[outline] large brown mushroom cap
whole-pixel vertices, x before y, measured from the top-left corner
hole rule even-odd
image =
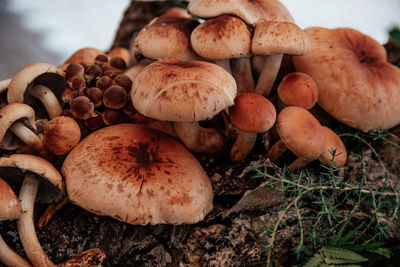
[[[376,41],[370,37],[350,28],[329,29],[317,27],[313,27],[305,30],[310,40],[310,52],[306,55],[293,58],[296,70],[306,73],[314,79],[318,87],[318,104],[328,113],[338,120],[347,125],[364,131],[368,131],[375,128],[388,129],[400,123],[400,69],[387,62],[385,48]]]
[[[149,65],[139,73],[135,80],[133,81],[131,93],[132,102],[136,110],[146,116],[160,120],[166,120],[180,122],[191,122],[205,120],[211,118],[227,107],[233,105],[237,90],[234,78],[223,68],[211,63],[199,61],[193,61],[187,62],[172,60],[160,60]]]
[[[133,224],[151,224],[168,223],[172,224],[195,223],[201,220],[212,208],[213,193],[209,179],[199,163],[181,144],[168,135],[141,125],[133,124],[119,124],[98,130],[87,137],[70,152],[63,165],[62,172],[65,178],[69,197],[72,202],[96,214],[110,216],[119,220]]]
[[[322,153],[325,142],[325,134],[318,120],[309,112],[303,108],[295,106],[289,106],[285,108],[278,114],[276,123],[278,132],[281,139],[288,149],[293,152],[297,156],[306,160],[314,160]]]
[[[188,9],[190,13],[199,17],[206,18],[214,17],[225,14],[235,15],[241,18],[249,24],[254,26],[261,21],[285,21],[294,22],[293,18],[285,6],[279,0],[256,0],[258,1],[250,0],[191,0],[188,5]]]

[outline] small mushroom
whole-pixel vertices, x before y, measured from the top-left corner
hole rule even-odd
[[[104,126],[105,125],[103,119],[103,117],[101,113],[97,111],[95,111],[93,115],[89,118],[85,120],[85,125],[88,129],[92,130],[96,130]]]
[[[132,66],[133,62],[134,61],[133,56],[129,50],[123,47],[115,47],[108,53],[108,57],[111,59],[116,57],[121,58],[125,63],[125,68],[130,68],[128,67]],[[111,60],[110,61],[110,66],[111,64]]]
[[[72,203],[98,215],[109,216],[121,221],[135,225],[158,224],[164,223],[173,224],[192,224],[201,221],[213,208],[213,193],[210,181],[202,167],[196,159],[185,147],[172,137],[159,131],[137,124],[124,123],[103,128],[94,132],[79,143],[67,156],[62,167],[62,172],[65,178],[68,194]]]
[[[98,107],[102,106],[103,102],[103,91],[100,89],[96,87],[91,87],[86,89],[86,95],[90,100],[93,104],[95,108]]]
[[[239,161],[244,159],[254,147],[257,137],[257,133],[263,133],[269,131],[275,123],[276,119],[276,111],[274,105],[267,99],[263,96],[255,93],[244,93],[235,98],[235,104],[229,108],[229,114],[232,124],[238,128],[238,135],[231,149],[230,155],[232,161]]]
[[[316,103],[318,99],[318,89],[316,84],[314,80],[308,75],[304,73],[297,72],[293,72],[284,76],[278,87],[277,92],[280,100],[284,105],[289,106],[298,106],[302,107],[306,109],[311,109]]]
[[[37,62],[26,66],[19,70],[12,78],[8,86],[8,92],[7,97],[9,103],[25,103],[32,106],[36,105],[34,101],[38,100],[43,105],[50,119],[60,115],[62,110],[60,103],[61,99],[61,94],[66,86],[66,82],[63,71],[55,66],[50,64]],[[37,108],[35,107],[37,115],[41,115]]]
[[[19,201],[17,197],[11,187],[4,180],[0,178],[0,221],[9,220],[15,220],[19,218],[21,214],[21,206]],[[14,252],[6,243],[0,235],[0,261],[7,266],[16,266],[27,267],[32,265],[26,261],[26,260]]]
[[[17,103],[13,103],[7,105],[0,109],[0,148],[7,150],[14,150],[18,148],[22,143],[24,143],[33,148],[44,157],[48,157],[49,155],[42,141],[37,134],[36,135],[37,130],[35,122],[35,113],[33,109],[29,106],[25,104]]]
[[[72,100],[70,106],[70,110],[72,114],[75,119],[80,119],[85,120],[91,117],[94,112],[94,106],[93,102],[91,102],[89,98],[85,96],[79,96],[73,99]]]
[[[115,109],[120,109],[125,106],[127,99],[127,93],[125,89],[120,86],[117,85],[113,85],[105,90],[103,94],[103,103],[105,107]]]
[[[83,63],[89,65],[93,64],[95,60],[96,56],[103,53],[102,51],[96,48],[90,47],[86,47],[79,49],[72,54],[61,66],[59,66],[60,69],[65,70],[68,65],[72,63]]]
[[[49,121],[44,130],[43,142],[47,149],[52,153],[59,156],[67,154],[74,147],[79,143],[81,137],[81,133],[80,128],[77,122],[73,118],[62,116],[57,117]]]
[[[20,178],[24,179],[20,191],[19,197],[21,204],[22,213],[17,222],[19,235],[26,254],[33,266],[54,266],[43,250],[37,237],[33,219],[34,205],[37,193],[40,191],[41,201],[48,203],[59,199],[65,192],[65,187],[63,183],[62,177],[54,167],[49,162],[42,158],[36,156],[24,154],[14,154],[7,157],[0,157],[0,168],[12,168],[16,170],[5,179],[14,180]]]
[[[322,127],[316,118],[308,111],[302,107],[292,106],[288,106],[279,113],[277,117],[276,124],[277,130],[281,139],[279,140],[271,147],[266,156],[268,158],[272,161],[275,161],[288,149],[295,154],[298,158],[287,166],[289,168],[294,169],[302,167],[310,161],[318,158],[321,154],[324,148],[325,142],[325,134]]]

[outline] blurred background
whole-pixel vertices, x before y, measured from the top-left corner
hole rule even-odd
[[[75,51],[80,48],[90,46],[106,51],[111,45],[125,10],[130,5],[130,0],[33,0],[0,0],[0,34],[1,38],[0,47],[0,80],[13,76],[21,68],[28,64],[39,61],[59,65]],[[303,28],[310,26],[337,27],[352,27],[371,36],[383,44],[388,40],[388,31],[395,27],[400,27],[400,0],[300,0],[281,0],[292,14],[299,26]]]

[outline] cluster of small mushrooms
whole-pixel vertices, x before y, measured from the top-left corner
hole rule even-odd
[[[2,152],[0,159],[0,220],[16,219],[22,244],[26,252],[27,260],[13,252],[0,237],[0,261],[9,266],[54,266],[41,247],[36,235],[33,215],[35,202],[54,203],[41,219],[48,220],[56,210],[68,201],[98,215],[110,216],[121,221],[136,225],[157,224],[191,224],[201,221],[213,208],[213,191],[209,179],[193,153],[227,153],[232,162],[242,161],[259,144],[264,146],[265,160],[276,161],[288,150],[296,158],[291,162],[283,162],[290,168],[302,168],[315,159],[341,167],[346,163],[347,151],[340,138],[329,126],[333,120],[364,131],[377,128],[388,129],[400,123],[400,70],[386,61],[386,53],[383,47],[370,37],[350,28],[329,29],[314,27],[303,30],[299,28],[286,8],[278,0],[191,0],[187,9],[173,8],[153,20],[134,36],[130,48],[116,48],[107,53],[94,48],[81,48],[60,66],[43,63],[35,63],[24,67],[10,79],[0,82],[0,145]],[[93,249],[72,258],[64,264],[92,265],[104,261],[105,253],[98,249]],[[18,199],[9,185],[22,182]]]

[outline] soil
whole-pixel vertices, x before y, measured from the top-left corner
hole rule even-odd
[[[193,225],[171,225],[137,226],[126,224],[108,217],[98,216],[72,204],[68,204],[57,213],[47,226],[37,230],[39,240],[48,256],[56,263],[62,262],[73,255],[92,248],[99,248],[105,252],[107,256],[102,266],[253,266],[265,266],[266,254],[263,247],[267,244],[263,229],[270,225],[276,213],[282,210],[287,200],[282,193],[263,187],[264,179],[254,178],[253,167],[266,167],[271,175],[281,171],[280,166],[271,163],[263,157],[266,151],[259,139],[255,150],[243,161],[236,163],[230,161],[225,152],[217,155],[196,155],[209,176],[214,190],[214,209],[203,221]],[[113,45],[126,47],[130,44],[127,36],[131,36],[135,29],[140,29],[143,24],[169,7],[170,2],[133,2],[124,15]],[[278,266],[291,266],[293,261],[288,252],[293,246],[291,239],[293,232],[293,217],[284,216],[284,226],[278,232],[278,248],[273,251],[273,262]],[[18,237],[15,221],[0,222],[0,233],[8,244],[20,255],[25,255]],[[400,173],[399,152],[391,146],[382,144],[377,150],[389,164],[389,170],[397,182]],[[369,178],[379,184],[385,174],[376,167],[380,165],[366,146],[362,150],[366,156]],[[344,172],[345,176],[356,177],[360,170],[360,162],[350,154]],[[36,222],[47,206],[37,204],[34,209]],[[399,143],[400,126],[389,131],[394,141]],[[399,59],[391,56],[392,52],[399,53],[398,46],[391,43],[387,48],[391,58]],[[392,239],[397,243],[400,239],[399,233],[393,232]],[[155,10],[153,5],[159,5],[156,14],[149,12]],[[306,167],[313,173],[315,165]],[[138,15],[137,9],[146,14]]]

